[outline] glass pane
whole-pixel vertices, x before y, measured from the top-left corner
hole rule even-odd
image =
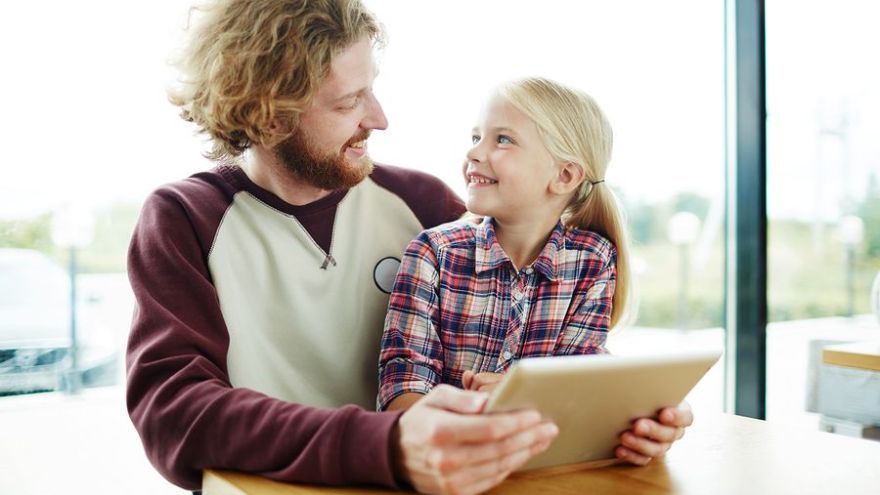
[[[371,156],[387,163],[421,168],[438,176],[464,195],[461,167],[479,109],[492,87],[511,78],[540,75],[580,88],[594,96],[608,115],[614,130],[614,155],[607,180],[624,202],[635,244],[634,265],[642,305],[635,326],[620,331],[609,340],[611,351],[622,354],[723,346],[724,256],[724,2],[658,2],[552,1],[540,2],[501,0],[445,3],[442,9],[433,3],[367,0],[387,28],[390,41],[381,56],[381,72],[375,87],[389,120],[389,129],[371,138]],[[722,366],[717,366],[691,399],[707,410],[722,410]]]
[[[818,378],[821,346],[832,342],[876,340],[880,334],[876,319],[871,313],[871,286],[880,265],[880,113],[880,65],[873,62],[880,39],[876,24],[880,18],[880,7],[874,2],[851,1],[767,2],[768,180],[768,239],[769,301],[767,411],[769,420],[798,424],[815,429],[820,418],[816,412],[819,398]]]
[[[124,348],[132,315],[132,296],[124,270],[127,245],[143,198],[157,186],[209,167],[200,156],[202,142],[168,102],[164,86],[174,79],[167,60],[178,46],[190,2],[162,0],[124,4],[108,0],[75,3],[52,0],[44,3],[21,2],[9,3],[0,19],[0,44],[3,48],[4,67],[0,85],[3,101],[4,158],[0,166],[0,341],[0,444],[19,447],[0,454],[0,493],[87,492],[91,493],[178,494],[183,492],[162,478],[147,460],[125,408]],[[78,364],[86,388],[75,397],[57,391],[69,367],[70,305],[68,251],[53,242],[52,227],[54,214],[73,210],[88,211],[96,223],[91,241],[78,252],[77,301]],[[98,465],[108,476],[93,476]]]

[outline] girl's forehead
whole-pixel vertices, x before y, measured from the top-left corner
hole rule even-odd
[[[520,129],[524,130],[536,126],[531,120],[500,94],[494,93],[485,104],[480,114],[478,127],[500,127]]]

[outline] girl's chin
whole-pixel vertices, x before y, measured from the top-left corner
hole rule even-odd
[[[482,216],[493,216],[490,208],[486,208],[478,203],[470,201],[466,201],[466,207],[469,212],[475,215]]]

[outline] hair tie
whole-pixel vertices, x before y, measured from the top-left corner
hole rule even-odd
[[[606,181],[603,179],[593,182],[590,182],[590,184],[594,186],[600,183],[602,183]]]

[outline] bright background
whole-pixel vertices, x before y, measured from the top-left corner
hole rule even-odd
[[[615,131],[615,150],[608,181],[624,201],[633,235],[642,309],[636,326],[611,337],[615,353],[642,352],[723,345],[724,338],[725,4],[723,0],[526,1],[522,0],[424,1],[364,0],[387,27],[389,45],[380,53],[380,73],[375,89],[391,124],[387,131],[374,133],[369,147],[376,161],[417,168],[437,175],[462,194],[460,167],[477,113],[490,88],[505,80],[530,74],[550,77],[592,93],[608,114]],[[182,42],[189,3],[177,0],[9,2],[1,17],[0,137],[0,246],[37,250],[64,267],[68,252],[54,245],[49,231],[54,213],[84,209],[95,217],[95,239],[79,252],[82,308],[100,341],[87,343],[113,347],[121,358],[133,302],[124,275],[125,251],[141,202],[155,187],[213,166],[199,154],[208,147],[167,100],[165,89],[177,76],[167,62]],[[880,3],[858,0],[768,0],[766,9],[770,316],[768,335],[768,419],[815,430],[817,417],[803,410],[809,389],[808,348],[812,341],[857,339],[880,334],[870,311],[869,287],[880,266],[880,68],[875,59],[880,37]],[[86,476],[102,465],[104,485],[91,485],[94,493],[118,491],[133,476],[145,494],[169,488],[146,464],[123,409],[120,365],[115,386],[70,400],[52,393],[0,398],[0,443],[28,447],[0,454],[0,493],[51,493],[41,473],[67,465],[70,476]],[[691,399],[703,414],[722,410],[723,370],[715,369]],[[861,224],[848,238],[840,227]]]

